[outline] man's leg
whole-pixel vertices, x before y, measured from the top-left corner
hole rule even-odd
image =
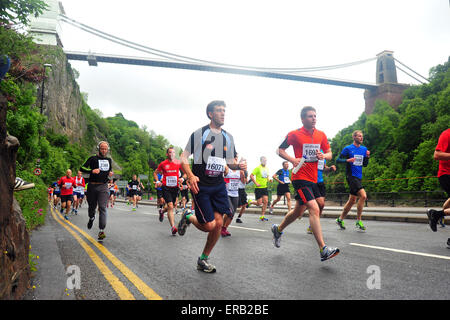
[[[91,220],[92,220],[96,217],[95,216],[97,205],[97,198],[96,187],[93,185],[89,184],[87,192],[88,211],[88,215]]]
[[[316,200],[312,200],[307,202],[306,207],[307,207],[309,212],[309,216],[310,226],[315,238],[317,243],[319,247],[319,249],[322,249],[325,245],[323,238],[321,226],[320,221],[320,211],[319,206]]]
[[[291,209],[291,196],[290,192],[286,192],[285,195],[287,203],[288,211],[292,210]]]
[[[98,185],[97,189],[97,198],[99,210],[99,229],[101,230],[105,229],[107,220],[107,212],[106,208],[109,196],[109,189],[108,189],[106,184],[102,184],[104,185]]]
[[[281,232],[289,225],[303,215],[304,212],[306,208],[306,205],[302,205],[301,206],[300,201],[297,200],[294,209],[288,212],[281,223],[278,227],[278,230]]]
[[[349,198],[343,209],[343,211],[341,214],[339,219],[342,220],[344,220],[355,203],[356,201],[357,196],[355,195],[350,194],[349,197]]]
[[[357,220],[360,221],[362,216],[362,213],[367,197],[366,193],[364,189],[360,189],[358,192],[359,200],[358,198],[357,211]]]

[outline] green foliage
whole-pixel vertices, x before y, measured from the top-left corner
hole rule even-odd
[[[26,26],[29,22],[29,15],[33,15],[36,17],[44,12],[44,10],[48,8],[44,1],[40,0],[0,0],[0,23],[5,24],[10,24],[8,23],[16,24],[20,23]]]
[[[338,157],[343,148],[353,142],[351,134],[356,129],[362,130],[364,134],[364,144],[371,152],[369,165],[363,169],[363,180],[366,190],[374,192],[427,191],[440,189],[439,184],[436,178],[422,178],[436,176],[439,163],[432,158],[440,134],[450,126],[450,59],[445,64],[434,67],[430,72],[430,83],[418,86],[412,86],[405,91],[402,104],[395,110],[384,101],[377,101],[373,113],[369,115],[363,115],[352,125],[340,131],[331,141],[331,146],[334,158]],[[338,181],[345,181],[345,165],[338,164],[338,173],[326,177],[327,191],[332,192],[347,192],[346,184],[339,184]]]

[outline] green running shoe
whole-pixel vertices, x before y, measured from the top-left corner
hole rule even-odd
[[[363,224],[361,220],[358,220],[355,225],[358,230],[365,231],[366,229],[366,228]]]
[[[338,218],[336,220],[337,225],[339,225],[339,227],[343,230],[345,230],[346,229],[344,225],[344,221]]]

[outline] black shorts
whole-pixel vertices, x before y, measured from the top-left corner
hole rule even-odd
[[[244,188],[240,189],[238,189],[239,199],[238,203],[238,207],[243,206],[241,205],[246,205],[248,200],[247,199],[247,194]]]
[[[318,183],[317,184],[319,190],[320,196],[321,197],[325,197],[326,195],[326,188],[324,182],[320,182]]]
[[[299,204],[305,204],[309,201],[313,200],[320,197],[321,196],[317,184],[309,181],[303,180],[295,180],[293,182],[292,181],[295,192],[295,199],[301,203]]]
[[[284,193],[290,193],[290,187],[289,189],[290,184],[283,184],[279,183],[277,187],[277,196],[282,196],[286,194]]]
[[[189,199],[189,191],[188,189],[184,189],[180,191],[181,196],[182,198],[184,197],[188,203]]]
[[[266,188],[255,188],[255,196],[256,200],[257,200],[263,197],[264,196],[268,196],[268,189]]]
[[[349,191],[351,195],[357,196],[358,195],[358,191],[364,188],[362,185],[362,183],[361,179],[358,178],[353,176],[347,176],[347,182],[349,186],[350,191]]]
[[[442,175],[438,178],[439,180],[439,182],[444,191],[446,192],[448,197],[450,197],[450,175]]]
[[[157,197],[158,199],[163,198],[163,194],[162,189],[156,189]]]
[[[138,191],[136,190],[130,190],[129,193],[129,197],[133,197],[138,195]]]
[[[163,186],[162,189],[163,197],[165,201],[167,204],[171,202],[174,204],[176,203],[178,196],[178,191],[179,191],[178,187],[169,187]]]
[[[60,196],[61,200],[61,204],[62,203],[69,201],[73,203],[73,194],[69,195],[62,195]]]

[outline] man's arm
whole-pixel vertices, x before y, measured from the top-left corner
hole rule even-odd
[[[450,153],[448,153],[441,151],[436,150],[434,153],[434,159],[437,160],[450,160]]]

